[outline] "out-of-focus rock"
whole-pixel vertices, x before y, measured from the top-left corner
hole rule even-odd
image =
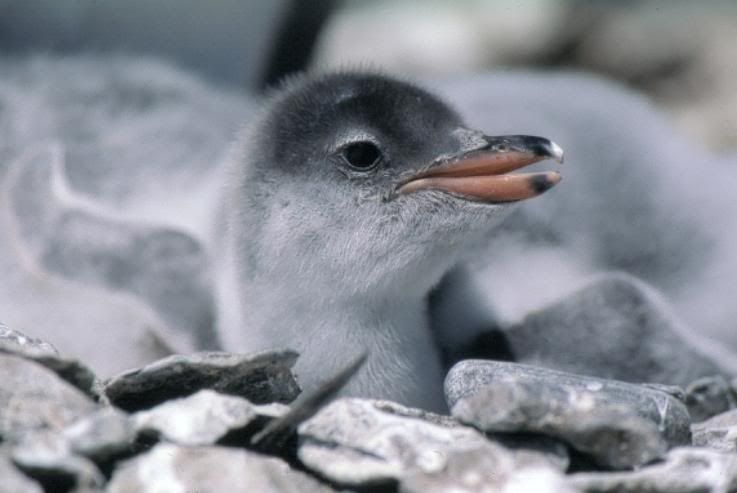
[[[522,475],[528,469],[542,469],[554,476],[556,471],[546,453],[516,455],[515,452],[488,440],[476,430],[461,425],[449,418],[411,410],[395,404],[361,399],[338,399],[299,427],[300,444],[298,456],[307,467],[336,483],[351,486],[367,486],[387,485],[398,481],[406,491],[416,491],[428,482],[459,487],[487,484],[500,488],[518,474]],[[496,464],[491,475],[488,468],[489,464]]]
[[[13,442],[32,430],[47,429],[59,431],[72,422],[94,411],[98,407],[84,393],[60,378],[57,374],[41,365],[18,356],[0,353],[0,428],[0,437],[5,441]]]
[[[81,418],[64,429],[62,435],[69,444],[70,451],[91,459],[98,463],[105,461],[132,448],[136,437],[136,431],[132,421],[126,414],[111,407],[106,407]]]
[[[168,329],[167,342],[179,351],[216,347],[213,331],[211,288],[209,284],[209,264],[201,244],[189,235],[171,228],[124,220],[96,209],[71,192],[64,175],[64,154],[60,148],[50,155],[40,154],[38,159],[19,160],[10,168],[5,184],[7,192],[9,221],[24,255],[40,270],[89,286],[99,286],[110,291],[128,292],[149,304],[165,322]]]
[[[49,430],[45,430],[25,435],[13,449],[12,456],[14,463],[30,476],[43,483],[64,490],[63,486],[79,489],[101,487],[104,483],[104,477],[96,465],[90,460],[73,453],[68,442],[59,434]]]
[[[611,468],[625,468],[642,465],[662,456],[668,447],[690,443],[689,416],[685,406],[669,394],[643,386],[577,375],[519,364],[477,360],[468,360],[455,365],[446,378],[446,393],[453,416],[484,431],[541,433],[562,439],[600,464]]]
[[[631,382],[653,382],[684,386],[699,378],[716,374],[723,371],[717,363],[693,347],[684,332],[650,295],[640,282],[626,276],[614,275],[600,278],[561,300],[531,313],[520,324],[509,329],[506,333],[515,361],[575,373]]]
[[[195,353],[188,355],[174,355],[141,368],[127,371],[114,377],[105,383],[104,392],[113,404],[128,411],[147,409],[174,398],[189,396],[202,389],[208,388],[219,392],[243,397],[256,404],[291,402],[300,391],[291,370],[298,356],[296,352],[289,350],[243,354],[212,352]]]
[[[419,2],[415,1],[358,3],[339,11],[330,19],[318,40],[313,65],[334,68],[357,62],[374,64],[394,72],[416,75],[447,74],[472,71],[489,66],[519,61],[546,49],[556,35],[557,30],[566,13],[566,2],[549,2],[536,0],[520,3],[505,2],[502,9],[498,3],[480,2]]]
[[[68,281],[41,271],[19,242],[15,231],[16,219],[9,216],[9,192],[4,185],[0,193],[0,225],[5,234],[0,235],[0,269],[3,273],[3,282],[0,286],[0,316],[5,324],[30,336],[51,342],[65,357],[56,359],[38,354],[41,359],[63,372],[65,377],[77,379],[87,373],[72,361],[80,358],[99,375],[106,376],[134,366],[139,366],[164,356],[171,352],[161,340],[165,324],[143,303],[122,294],[106,292],[98,288]],[[44,168],[57,159],[58,146],[39,145],[22,154],[9,168],[32,166]],[[0,167],[0,180],[5,180],[7,168]]]
[[[568,477],[571,485],[586,493],[611,493],[634,492],[673,493],[710,492],[730,492],[737,488],[737,455],[723,453],[701,448],[678,448],[670,451],[664,462],[648,466],[632,472],[602,472],[576,473]]]
[[[40,485],[29,478],[15,467],[3,449],[0,449],[0,478],[2,478],[2,487],[4,492],[11,493],[43,493],[43,489]]]
[[[292,469],[283,461],[242,450],[222,447],[181,447],[170,444],[159,444],[150,451],[118,466],[115,471],[106,491],[110,493],[126,493],[131,492],[150,493],[164,491],[175,493],[189,493],[197,491],[224,491],[236,493],[330,493],[334,490],[301,472]]]
[[[187,446],[204,445],[213,445],[228,433],[243,429],[257,421],[264,422],[284,414],[288,407],[278,404],[255,405],[240,397],[225,395],[205,389],[187,397],[168,401],[149,410],[139,412],[133,415],[133,421],[139,433],[155,432],[168,441]]]
[[[737,394],[724,377],[720,376],[712,376],[699,379],[691,383],[686,387],[684,401],[688,408],[693,422],[697,422],[705,420],[711,417],[737,407]]]
[[[693,424],[691,428],[692,432],[693,442],[694,446],[706,447],[724,452],[728,452],[733,453],[737,452],[737,410],[732,410],[713,417],[705,421]]]

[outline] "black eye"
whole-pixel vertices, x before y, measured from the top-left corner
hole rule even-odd
[[[367,171],[372,169],[378,164],[382,157],[381,152],[376,145],[371,142],[366,141],[362,141],[349,144],[343,149],[342,154],[345,161],[353,168],[360,171]]]

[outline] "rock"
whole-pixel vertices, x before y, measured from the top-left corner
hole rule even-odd
[[[209,284],[209,265],[202,245],[190,235],[172,228],[121,219],[99,207],[97,211],[70,189],[65,176],[65,153],[57,153],[54,159],[18,160],[9,174],[7,183],[9,210],[20,247],[33,262],[46,272],[86,285],[101,287],[110,291],[129,293],[147,302],[159,315],[168,329],[167,340],[179,353],[195,348],[210,349],[216,346],[213,331],[211,290]]]
[[[659,493],[731,492],[737,488],[737,455],[720,453],[712,450],[697,448],[676,448],[669,452],[664,463],[654,464],[632,472],[598,472],[572,474],[569,478],[571,484],[582,491],[588,493],[636,493],[640,492]]]
[[[147,409],[170,399],[191,395],[199,390],[207,388],[226,394],[241,396],[256,404],[276,402],[284,403],[292,401],[300,391],[290,370],[298,356],[296,352],[289,350],[244,354],[237,354],[218,352],[204,352],[187,355],[173,355],[141,368],[127,371],[107,381],[104,387],[104,393],[115,405],[128,411]]]
[[[668,447],[690,443],[689,416],[684,405],[667,393],[643,386],[577,375],[519,364],[467,359],[453,367],[446,378],[445,388],[448,401],[453,416],[484,431],[543,433],[563,440],[601,465],[614,468],[626,468],[647,463],[663,455]]]
[[[397,481],[408,491],[414,491],[428,483],[463,485],[467,476],[482,477],[472,483],[495,481],[499,487],[521,468],[540,468],[556,473],[548,459],[541,454],[537,456],[520,456],[489,440],[476,430],[461,425],[450,418],[410,409],[388,402],[352,398],[336,400],[298,428],[300,443],[297,456],[310,469],[338,484],[354,487],[365,487],[391,484]],[[495,478],[490,477],[488,464],[497,464],[493,469]]]
[[[136,438],[136,431],[131,419],[124,413],[113,408],[109,407],[94,412],[69,425],[62,432],[64,439],[68,441],[70,450],[77,454],[87,457],[98,463],[104,462],[115,456],[131,449]]]
[[[720,414],[709,419],[692,425],[692,441],[695,446],[706,447],[724,452],[729,452],[733,453],[737,452],[737,408],[730,411]]]
[[[0,325],[0,353],[15,354],[36,362],[57,373],[60,377],[84,392],[91,397],[97,397],[94,389],[95,385],[95,376],[91,370],[80,362],[76,360],[61,357],[52,345],[40,339],[30,338],[1,324]]]
[[[615,274],[601,277],[561,300],[531,313],[519,324],[507,331],[507,336],[515,361],[575,373],[631,382],[652,382],[684,386],[699,378],[724,373],[718,364],[695,348],[681,326],[675,321],[648,287],[631,277]],[[576,345],[576,351],[570,350],[572,344]]]
[[[3,493],[43,493],[43,490],[39,484],[30,479],[15,467],[6,455],[2,449],[0,449],[0,478],[2,478],[2,485],[0,489]]]
[[[5,352],[19,355],[31,358],[40,356],[44,357],[53,356],[58,356],[58,351],[49,343],[37,338],[32,338],[11,329],[4,324],[0,322],[0,352]]]
[[[41,365],[18,356],[0,353],[0,428],[0,439],[13,442],[32,430],[44,429],[59,430],[76,420],[94,411],[97,407],[85,394],[60,378],[55,373]]]
[[[271,446],[276,445],[285,440],[288,435],[294,432],[301,423],[313,416],[339,393],[350,380],[364,365],[369,355],[365,350],[331,375],[326,378],[315,388],[301,393],[289,407],[288,411],[270,422],[251,439],[252,445],[260,445],[267,449]]]
[[[712,377],[704,377],[693,382],[686,387],[685,403],[687,406],[693,422],[698,422],[737,407],[737,394],[731,387],[728,381],[723,376],[714,376]]]
[[[69,446],[69,442],[56,432],[47,430],[26,434],[23,438],[12,450],[12,461],[27,474],[45,485],[52,485],[55,491],[64,491],[73,487],[80,488],[93,488],[103,486],[104,478],[101,472],[93,462],[74,453]],[[67,484],[68,488],[62,486]]]
[[[283,461],[243,450],[221,447],[181,447],[170,444],[159,444],[150,451],[118,466],[115,471],[107,489],[107,493],[150,493],[164,491],[171,493],[191,493],[196,491],[246,493],[328,493],[335,491],[303,473],[293,470]]]
[[[1,214],[0,228],[7,233],[0,236],[0,269],[3,273],[3,282],[0,286],[0,316],[4,323],[27,334],[51,342],[65,357],[81,359],[100,376],[109,376],[125,369],[142,365],[171,353],[168,349],[162,347],[160,335],[165,324],[143,303],[121,293],[114,293],[68,281],[46,273],[35,264],[19,242],[15,229],[17,221],[8,214]],[[58,159],[61,151],[57,145],[35,144],[29,149],[23,151],[9,166],[10,170],[36,166],[42,169],[48,167],[48,162]],[[3,182],[0,192],[0,210],[10,211],[5,168],[0,167],[0,178]],[[8,73],[0,71],[0,104],[5,112],[8,107],[3,99],[3,79]],[[22,117],[10,111],[20,122]],[[11,91],[10,101],[16,102]],[[99,337],[102,331],[106,337]]]
[[[457,451],[448,457],[441,470],[433,471],[415,469],[402,479],[400,493],[444,493],[448,492],[489,493],[498,491],[548,493],[575,493],[577,490],[565,481],[563,473],[547,467],[526,466],[514,463],[513,459],[502,453],[490,454],[488,450],[471,449]]]
[[[255,405],[240,397],[220,394],[211,390],[205,389],[187,397],[168,401],[149,410],[139,412],[133,415],[133,421],[139,433],[155,432],[167,440],[177,444],[190,446],[214,444],[228,433],[244,428],[258,420],[265,421],[285,414],[288,408],[279,404]]]

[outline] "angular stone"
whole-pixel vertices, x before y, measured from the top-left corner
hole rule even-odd
[[[664,493],[731,492],[737,490],[737,455],[722,453],[703,448],[689,447],[670,450],[664,462],[648,466],[633,472],[605,472],[577,473],[569,476],[569,483],[585,493]]]
[[[468,360],[453,366],[446,379],[446,393],[453,416],[484,431],[541,433],[561,439],[602,465],[614,468],[625,468],[644,464],[663,455],[668,447],[690,443],[689,416],[684,405],[667,393],[644,386],[577,375],[525,365],[481,360]]]
[[[62,485],[79,488],[92,488],[102,486],[104,482],[104,476],[93,462],[74,453],[71,449],[67,440],[61,434],[46,430],[27,434],[12,448],[12,461],[28,475],[47,485],[51,485],[63,492]]]
[[[486,439],[484,435],[449,418],[406,408],[392,403],[353,398],[336,400],[299,427],[299,458],[309,468],[336,483],[348,486],[364,487],[408,481],[406,488],[412,491],[429,481],[437,481],[441,484],[462,484],[464,479],[451,476],[457,473],[463,475],[482,476],[482,481],[489,479],[488,464],[495,463],[499,481],[503,483],[512,472],[522,468],[541,468],[554,471],[548,460],[541,456],[518,456],[513,452]]]
[[[28,337],[21,333],[8,328],[0,323],[0,353],[15,354],[34,361],[57,373],[60,377],[92,397],[96,396],[94,389],[95,383],[95,376],[91,370],[79,361],[61,357],[52,345],[40,339]]]
[[[13,441],[31,430],[43,429],[60,430],[74,421],[92,412],[97,408],[96,404],[79,390],[63,380],[55,373],[37,363],[18,356],[0,353],[0,428],[0,437],[4,440]]]
[[[75,453],[91,459],[99,463],[131,449],[136,438],[136,431],[130,418],[124,413],[112,407],[106,407],[90,414],[73,423],[64,429],[62,433],[63,438],[68,441],[70,449]]]
[[[43,493],[42,487],[37,483],[29,478],[15,467],[6,455],[2,449],[0,449],[0,478],[2,482],[0,489],[4,493]]]
[[[220,394],[211,390],[205,389],[187,397],[166,402],[146,411],[141,411],[133,415],[133,421],[139,433],[153,431],[169,441],[182,445],[212,445],[231,431],[242,429],[259,419],[264,420],[282,416],[289,408],[279,404],[255,405],[240,397]]]
[[[241,396],[256,404],[276,402],[285,403],[294,399],[299,394],[299,388],[290,369],[294,364],[298,355],[292,350],[283,350],[244,354],[217,352],[204,352],[187,355],[173,355],[141,368],[127,371],[107,381],[104,388],[105,395],[117,406],[128,411],[147,409],[171,399],[190,395],[202,389],[208,388],[226,394]]]
[[[303,473],[292,469],[283,461],[244,450],[221,447],[183,447],[161,443],[143,455],[118,465],[108,486],[107,493],[151,493],[165,491],[169,493],[189,493],[200,491],[243,493],[328,493],[335,491]]]
[[[729,452],[733,453],[737,452],[737,409],[735,409],[715,416],[705,421],[693,424],[691,428],[692,432],[692,441],[695,446],[707,447],[713,449],[723,452]]]
[[[737,407],[737,395],[725,378],[721,376],[714,376],[710,377],[704,377],[693,382],[686,387],[685,392],[685,403],[687,406],[693,422],[697,422],[702,421]]]
[[[698,349],[696,340],[672,314],[654,290],[641,281],[625,274],[611,274],[601,277],[561,300],[531,313],[520,324],[509,329],[506,334],[515,361],[575,373],[631,382],[652,382],[684,386],[701,377],[726,373],[721,365],[704,352]]]

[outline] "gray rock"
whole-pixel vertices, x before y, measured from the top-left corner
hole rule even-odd
[[[601,277],[572,294],[527,316],[522,323],[506,332],[515,361],[575,373],[631,382],[652,382],[684,386],[701,377],[724,373],[717,363],[695,348],[682,326],[674,319],[648,287],[628,276],[616,274]]]
[[[4,493],[43,493],[43,490],[39,484],[30,479],[15,467],[3,451],[4,450],[0,449],[0,478],[2,478],[2,483],[0,490]]]
[[[29,337],[21,333],[11,329],[4,324],[0,322],[0,352],[5,352],[25,356],[31,358],[37,356],[58,356],[58,351],[49,343],[40,339]]]
[[[70,450],[77,454],[87,457],[99,463],[131,449],[136,438],[136,432],[131,420],[126,414],[111,407],[107,407],[92,413],[71,424],[63,430],[62,435],[68,441]]]
[[[611,468],[625,468],[645,464],[663,455],[668,447],[690,443],[689,416],[684,405],[667,393],[643,386],[577,375],[519,364],[477,360],[468,360],[453,366],[446,379],[446,393],[453,417],[486,431],[541,433],[562,439],[600,464]]]
[[[695,446],[700,446],[718,450],[724,452],[729,452],[733,453],[737,452],[737,410],[732,410],[713,417],[705,421],[693,424],[691,428],[692,432],[692,441]]]
[[[31,256],[18,240],[16,219],[5,213],[0,215],[0,229],[7,234],[0,235],[0,269],[3,273],[3,281],[0,285],[0,316],[6,324],[27,334],[50,342],[66,357],[81,359],[99,375],[109,376],[125,369],[142,365],[172,353],[161,346],[161,335],[165,324],[142,302],[122,293],[115,293],[69,281],[48,274],[31,260]],[[61,150],[57,144],[36,144],[21,154],[7,169],[0,168],[0,178],[3,182],[0,192],[0,209],[4,212],[10,211],[8,183],[4,171],[36,166],[40,168],[48,167],[48,162],[60,159]],[[3,78],[9,74],[0,70],[0,104],[3,108],[0,118],[8,110],[16,122],[24,119],[9,108],[15,105],[14,95],[23,94],[18,87],[4,95]],[[99,337],[102,331],[106,337]]]
[[[663,463],[654,464],[632,472],[605,472],[579,473],[569,476],[570,483],[585,493],[695,493],[699,492],[726,493],[734,491],[737,487],[737,454],[726,454],[702,448],[676,448],[669,452]]]
[[[189,235],[168,227],[133,222],[93,208],[72,192],[66,183],[64,154],[59,159],[18,161],[7,181],[9,212],[15,219],[18,240],[25,254],[46,271],[69,280],[118,292],[127,292],[144,300],[158,313],[170,331],[170,342],[178,351],[215,347],[207,259],[201,244]]]
[[[170,444],[159,444],[150,451],[118,466],[115,471],[107,489],[107,493],[150,493],[164,491],[171,493],[211,492],[256,493],[329,493],[333,490],[303,473],[293,470],[283,461],[243,450],[220,447],[181,447]]]
[[[244,428],[258,419],[265,420],[281,416],[286,413],[289,407],[279,404],[255,405],[240,397],[225,395],[206,389],[187,397],[166,402],[146,411],[141,411],[133,415],[133,421],[139,433],[155,432],[167,440],[177,444],[190,446],[214,444],[229,432]]]
[[[253,445],[261,445],[267,448],[284,440],[286,436],[294,431],[302,423],[311,417],[335,397],[338,393],[363,366],[369,353],[363,351],[343,367],[338,370],[323,381],[315,388],[300,394],[298,398],[291,404],[287,412],[270,422],[250,440]]]
[[[0,353],[15,354],[34,361],[57,373],[60,377],[92,397],[96,397],[95,388],[95,376],[92,371],[79,361],[61,357],[52,345],[40,339],[28,337],[1,324],[0,325]]]
[[[79,390],[60,378],[53,372],[37,363],[18,356],[0,353],[0,428],[0,437],[5,441],[15,441],[28,432],[34,430],[43,429],[60,430],[72,422],[94,411],[98,406]]]
[[[104,482],[104,478],[101,472],[93,462],[74,453],[62,435],[53,431],[45,430],[25,435],[12,449],[12,461],[28,475],[46,484],[50,484],[59,489],[63,485],[79,488],[92,488],[102,486]]]
[[[576,493],[578,490],[568,483],[561,472],[545,467],[526,467],[515,464],[504,454],[490,454],[487,450],[472,449],[458,451],[449,457],[440,471],[430,471],[416,470],[410,473],[401,481],[400,493],[445,493],[449,492],[468,493],[490,493],[498,491],[510,492],[561,493]]]
[[[351,398],[336,400],[298,428],[300,443],[297,455],[306,466],[332,481],[347,486],[366,486],[388,484],[398,481],[411,492],[428,483],[464,485],[464,476],[481,476],[480,482],[492,481],[487,465],[494,462],[497,485],[503,484],[516,471],[523,468],[542,469],[556,473],[550,462],[544,455],[519,455],[486,439],[484,435],[449,418],[409,409],[392,403]]]
[[[290,370],[298,356],[296,352],[289,350],[242,354],[215,352],[204,352],[187,355],[173,355],[141,368],[127,371],[109,380],[104,387],[105,394],[116,406],[129,411],[146,409],[174,398],[188,396],[202,389],[208,388],[219,392],[243,397],[256,404],[276,402],[284,403],[292,401],[299,394],[299,388]]]
[[[687,406],[693,422],[697,422],[705,420],[711,417],[737,407],[737,394],[724,377],[720,376],[715,376],[711,377],[704,377],[693,382],[686,387],[685,403]]]

